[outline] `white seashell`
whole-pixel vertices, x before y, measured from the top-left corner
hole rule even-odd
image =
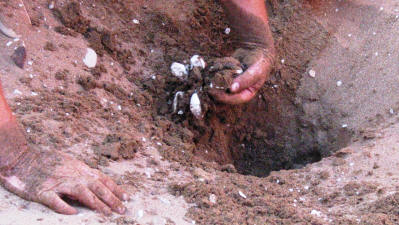
[[[190,110],[197,119],[201,119],[202,118],[202,114],[201,103],[199,97],[197,93],[195,93],[191,96],[190,103]]]
[[[15,33],[15,31],[7,27],[0,21],[0,31],[5,35],[10,38],[19,38],[20,36]]]
[[[173,111],[173,113],[176,113],[177,109],[178,102],[179,98],[183,98],[184,94],[184,93],[185,92],[179,91],[175,94],[172,107]]]
[[[203,69],[206,67],[206,64],[203,58],[204,57],[202,57],[198,55],[195,55],[191,57],[190,62],[190,69],[193,69],[195,67],[199,67]]]
[[[94,68],[96,66],[97,60],[97,56],[96,52],[92,49],[91,48],[87,48],[87,51],[84,59],[83,60],[84,64],[88,67],[90,68]]]
[[[172,74],[180,78],[182,78],[186,75],[188,75],[188,70],[187,72],[186,66],[180,63],[174,62],[171,66],[171,70]]]

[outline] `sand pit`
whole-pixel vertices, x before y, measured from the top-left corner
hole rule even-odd
[[[217,2],[208,0],[132,1],[56,1],[53,8],[49,10],[49,0],[24,1],[29,18],[18,1],[0,2],[0,15],[3,22],[22,37],[15,39],[0,35],[0,45],[4,46],[0,54],[0,76],[8,101],[27,132],[30,144],[43,148],[54,148],[72,155],[109,175],[132,195],[133,200],[125,203],[128,209],[126,215],[101,216],[78,205],[80,214],[73,216],[61,216],[38,204],[26,202],[1,188],[0,224],[51,224],[365,224],[397,224],[397,193],[399,174],[395,169],[399,163],[397,147],[399,130],[397,113],[399,109],[397,66],[398,6],[394,1],[326,1],[267,1],[271,26],[278,55],[277,64],[270,77],[255,99],[246,105],[230,106],[216,104],[206,93],[211,83],[223,88],[235,71],[246,66],[222,57],[231,56],[236,49],[234,30],[226,32],[229,27],[222,9]],[[190,71],[185,79],[174,76],[170,68],[174,61],[188,66],[193,55],[201,55],[208,66]],[[190,98],[195,91],[206,104],[200,120],[190,112]],[[27,55],[24,69],[17,67],[11,59],[15,49],[25,43]],[[94,68],[88,68],[84,61],[88,48],[94,49],[98,57]],[[177,92],[182,93],[175,110],[173,103]],[[211,72],[210,66],[224,68],[225,72]],[[218,66],[218,60],[222,60],[224,66]]]

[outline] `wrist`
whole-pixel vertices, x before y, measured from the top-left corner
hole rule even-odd
[[[222,4],[225,10],[232,29],[236,34],[239,42],[242,47],[249,48],[261,48],[265,49],[274,48],[273,38],[270,30],[268,22],[268,18],[266,8],[264,0],[222,0]]]

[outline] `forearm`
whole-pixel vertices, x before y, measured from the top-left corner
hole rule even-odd
[[[18,124],[9,107],[6,101],[0,83],[0,172],[3,176],[5,172],[12,168],[17,162],[20,157],[24,154],[28,152],[28,148],[24,132],[23,131]]]
[[[222,4],[226,12],[231,25],[233,29],[237,34],[241,44],[248,46],[267,48],[274,51],[273,42],[273,38],[269,28],[268,17],[264,0],[221,0]]]
[[[0,84],[0,126],[3,124],[15,119],[13,116],[11,111],[5,99],[2,88],[1,83]]]

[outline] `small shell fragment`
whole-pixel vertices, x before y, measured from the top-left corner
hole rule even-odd
[[[171,70],[172,74],[176,76],[177,77],[182,78],[186,75],[188,75],[188,72],[186,66],[180,63],[174,62],[171,66]]]
[[[197,119],[202,119],[202,114],[201,103],[199,97],[197,93],[195,93],[191,96],[190,103],[190,110]]]
[[[210,194],[209,199],[210,202],[214,204],[216,204],[217,200],[217,196],[214,194]]]
[[[202,56],[197,55],[195,55],[191,57],[190,62],[190,69],[193,69],[195,67],[201,67],[199,68],[205,69],[206,65],[205,61]]]
[[[92,49],[91,48],[87,48],[87,51],[84,59],[83,60],[84,64],[88,67],[90,68],[94,68],[96,66],[97,60],[97,56],[96,52]]]
[[[239,191],[239,195],[243,198],[246,199],[248,197],[241,191]]]

